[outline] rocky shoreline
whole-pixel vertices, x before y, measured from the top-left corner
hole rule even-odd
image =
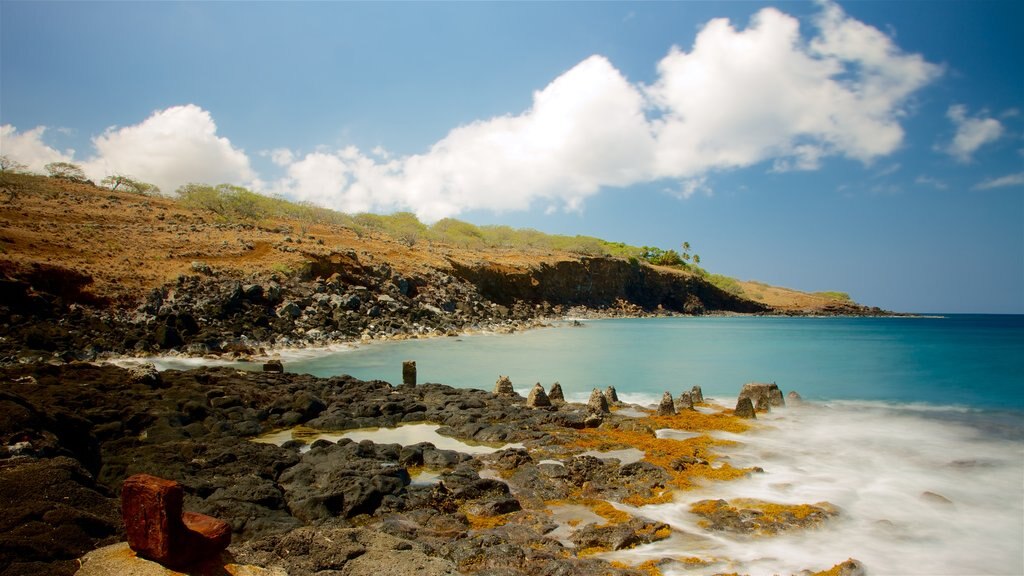
[[[668,557],[644,567],[629,567],[602,559],[601,552],[624,549],[671,536],[668,525],[618,511],[610,502],[640,504],[661,501],[696,479],[723,480],[752,473],[715,461],[714,442],[705,432],[715,429],[741,430],[746,426],[728,410],[683,410],[676,416],[637,417],[637,407],[604,413],[600,407],[555,402],[545,408],[512,393],[453,388],[439,384],[393,386],[385,382],[215,368],[158,372],[145,366],[127,369],[107,364],[16,364],[0,368],[0,505],[6,511],[0,523],[0,575],[76,574],[83,553],[124,540],[117,495],[123,480],[134,473],[148,473],[182,483],[186,509],[220,518],[232,526],[234,541],[228,551],[230,561],[267,574],[424,574],[654,574],[661,567],[700,560]],[[251,441],[267,431],[294,428],[337,431],[394,426],[415,422],[436,423],[440,434],[467,441],[516,446],[474,456],[423,442],[404,446],[346,439],[277,445]],[[577,524],[558,520],[553,508],[587,505],[600,521]],[[586,452],[639,447],[648,458],[628,463]],[[699,431],[703,435],[686,441],[656,439],[654,429],[664,426]],[[782,530],[792,525],[792,516],[767,523],[765,530]],[[429,469],[437,481],[413,481],[415,472]]]
[[[95,361],[127,356],[175,355],[237,358],[264,355],[270,350],[321,347],[345,343],[458,335],[475,331],[512,332],[546,325],[565,318],[647,317],[679,315],[777,314],[794,315],[731,296],[705,283],[691,283],[675,274],[667,279],[647,271],[640,286],[603,269],[605,258],[586,262],[585,277],[577,278],[578,272],[564,266],[562,272],[591,290],[561,288],[532,293],[526,289],[499,290],[494,276],[460,269],[462,275],[436,270],[407,278],[385,265],[363,265],[354,252],[308,268],[301,274],[255,274],[243,276],[195,261],[192,274],[179,276],[175,282],[149,291],[140,301],[118,304],[94,301],[84,289],[89,280],[65,269],[38,265],[33,273],[0,278],[0,363],[64,361]],[[877,315],[885,312],[850,304],[837,304],[835,309],[813,311],[812,316]],[[529,287],[554,273],[541,269],[530,280]],[[511,275],[507,279],[511,286],[524,283]]]

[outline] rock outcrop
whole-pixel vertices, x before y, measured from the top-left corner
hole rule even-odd
[[[739,395],[739,398],[749,398],[755,409],[764,411],[768,410],[772,407],[785,407],[785,401],[781,391],[776,383],[767,383],[751,382],[744,385]]]
[[[672,415],[676,414],[675,402],[670,392],[665,391],[657,409],[657,414],[662,416],[667,415]]]
[[[537,408],[548,407],[552,406],[552,403],[545,391],[543,387],[540,383],[536,383],[529,393],[526,402],[527,406]]]

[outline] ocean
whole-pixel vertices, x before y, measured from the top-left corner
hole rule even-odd
[[[1024,574],[1024,316],[953,315],[930,317],[851,318],[701,317],[596,320],[510,335],[480,335],[374,344],[332,351],[300,352],[285,357],[286,370],[325,376],[346,373],[362,378],[401,382],[401,361],[416,360],[420,381],[491,389],[499,375],[507,375],[523,395],[538,381],[547,386],[558,380],[569,399],[584,401],[592,389],[614,385],[623,401],[654,405],[665,390],[677,394],[699,384],[707,397],[731,407],[745,381],[776,382],[785,393],[796,390],[807,402],[760,416],[754,430],[731,438],[739,443],[724,452],[734,466],[760,466],[766,473],[677,494],[676,502],[631,511],[673,525],[676,534],[667,541],[613,554],[612,558],[633,562],[664,557],[697,557],[717,562],[708,568],[666,567],[666,575],[738,572],[754,575],[791,574],[807,568],[821,570],[852,557],[864,563],[870,574],[919,575]],[[773,537],[752,538],[705,532],[687,508],[704,498],[755,498],[791,504],[829,502],[840,508],[840,516],[819,529]]]

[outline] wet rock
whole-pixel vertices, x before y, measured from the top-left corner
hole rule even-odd
[[[758,409],[768,409],[771,407],[782,407],[786,405],[781,391],[776,383],[765,383],[751,382],[744,385],[740,393],[739,398],[749,398],[755,407],[764,407]]]
[[[794,390],[789,392],[786,396],[789,403],[795,405],[799,405],[803,403],[803,398],[798,392]]]
[[[691,394],[692,400],[694,404],[699,404],[704,402],[704,396],[703,398],[702,388],[698,385],[694,385],[691,390]]]
[[[549,400],[553,403],[564,403],[565,401],[564,395],[561,386],[559,382],[554,382],[551,386],[548,394]]]
[[[839,515],[839,511],[833,505],[826,503],[790,505],[750,499],[739,499],[729,502],[722,500],[701,500],[691,505],[690,511],[703,518],[699,523],[703,528],[715,532],[726,532],[740,534],[773,535],[784,532],[806,529],[819,526],[826,521]]]
[[[658,407],[657,412],[658,416],[672,415],[676,414],[675,403],[670,392],[665,391],[663,395]]]
[[[536,383],[528,395],[526,403],[528,407],[538,408],[545,407],[550,407],[552,404],[543,387],[540,383]]]
[[[685,391],[680,393],[674,402],[676,413],[680,412],[684,410],[694,410],[694,402],[691,393]]]
[[[740,397],[737,402],[734,412],[736,416],[743,418],[756,419],[756,415],[754,407],[749,397]]]
[[[628,522],[601,526],[590,524],[576,531],[570,538],[577,549],[595,548],[607,550],[621,550],[665,539],[671,535],[671,529],[667,524],[652,521],[642,518],[632,518]]]
[[[611,413],[610,412],[609,406],[606,398],[598,388],[594,388],[588,401],[587,408],[589,413],[598,415]]]
[[[494,394],[501,396],[515,396],[519,395],[515,391],[510,379],[506,376],[499,376],[494,388]]]
[[[129,375],[132,382],[149,386],[157,386],[160,382],[160,374],[155,365],[148,363],[128,368]]]
[[[402,365],[402,377],[403,385],[414,387],[417,383],[417,376],[416,361],[404,361]]]
[[[266,372],[283,373],[284,371],[283,362],[278,359],[272,359],[263,364],[263,371]]]
[[[605,391],[605,396],[607,401],[610,405],[614,405],[620,403],[619,396],[618,398],[617,392],[614,386],[608,386]]]
[[[851,558],[846,561],[836,565],[823,573],[829,576],[867,576],[867,571],[861,562]]]

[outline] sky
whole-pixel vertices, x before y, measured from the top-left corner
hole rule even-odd
[[[18,2],[0,0],[0,153],[39,172],[51,161],[77,162],[96,181],[115,172],[156,184],[168,195],[187,182],[228,183],[348,212],[412,211],[427,223],[447,217],[670,249],[688,241],[709,271],[809,291],[840,290],[864,304],[906,312],[1024,313],[1024,1],[700,2]]]

